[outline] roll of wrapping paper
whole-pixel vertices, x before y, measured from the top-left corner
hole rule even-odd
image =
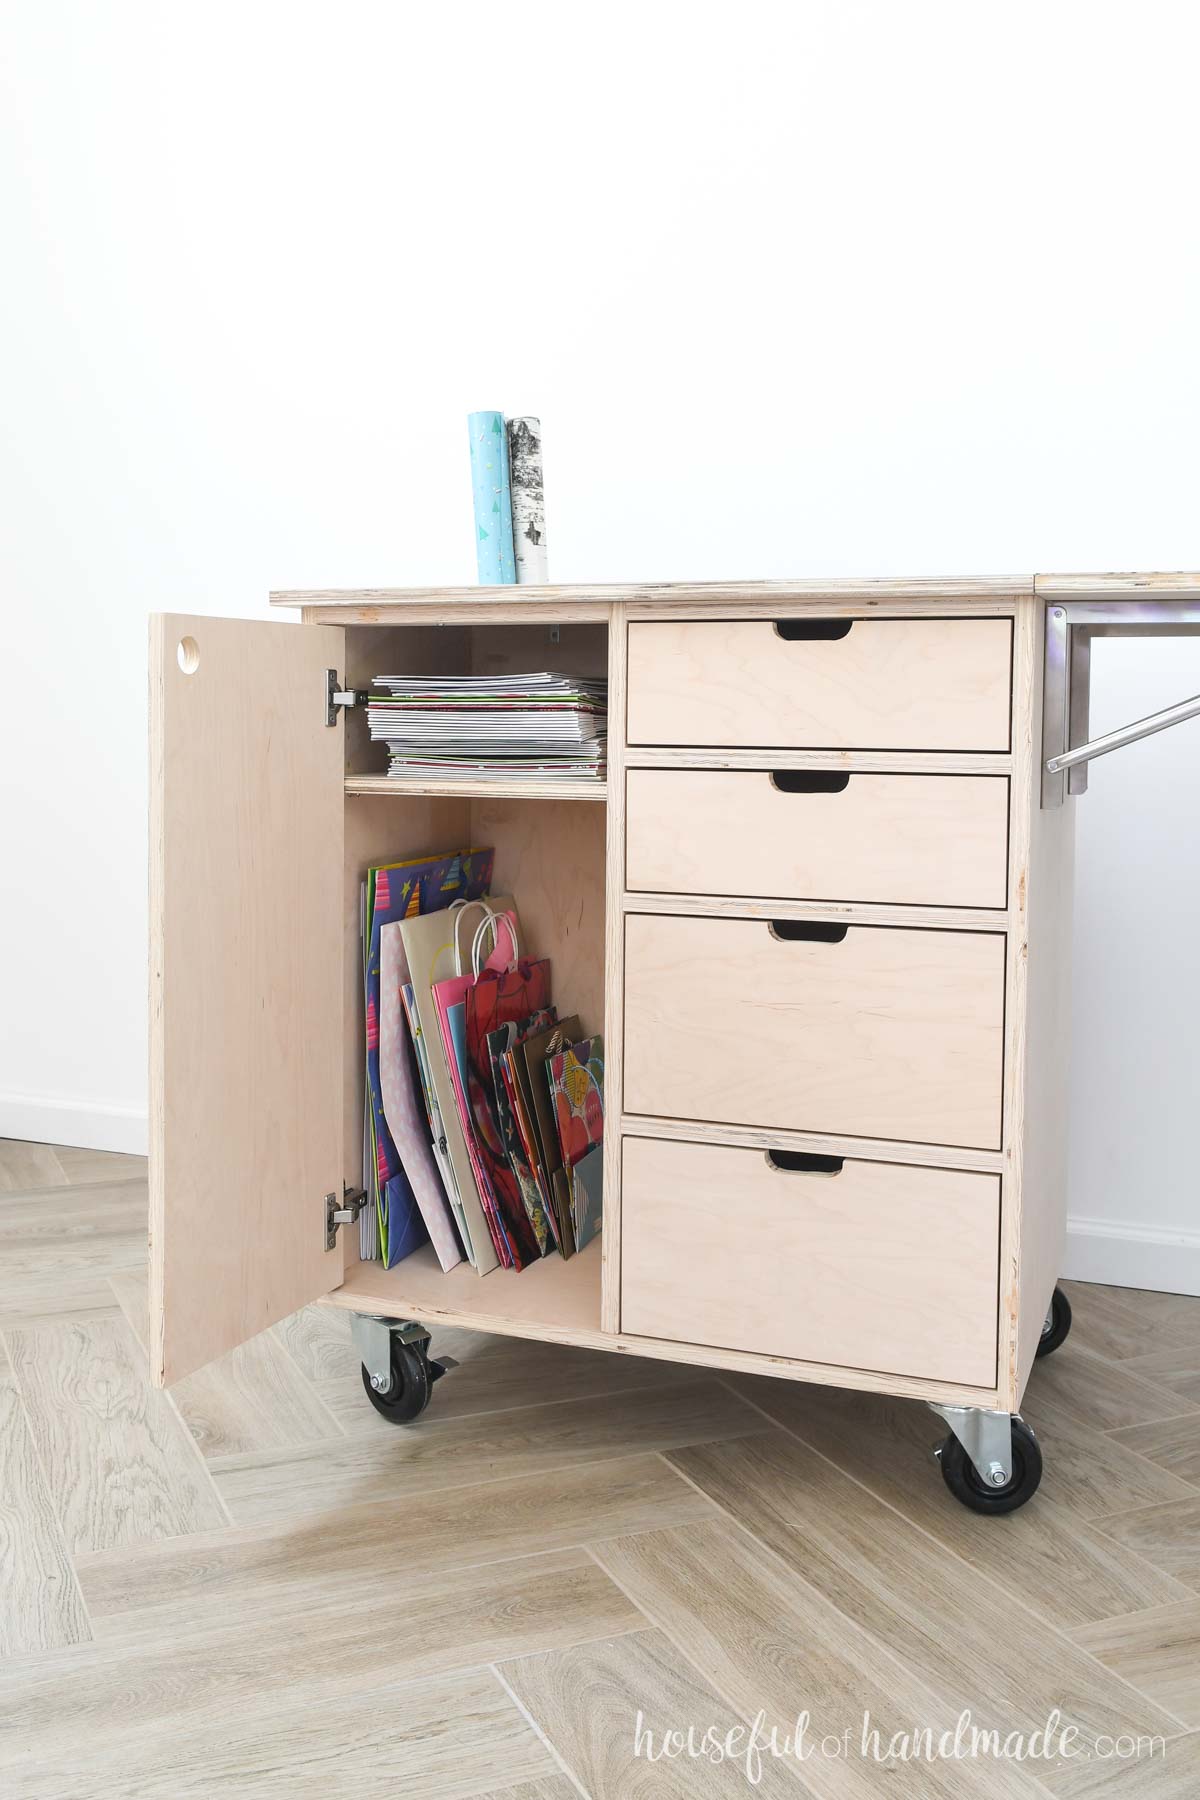
[[[522,584],[544,584],[549,580],[546,548],[543,471],[540,420],[533,416],[507,420],[515,567],[517,581]]]
[[[507,435],[503,415],[494,411],[481,411],[468,415],[477,558],[478,580],[481,585],[515,584],[511,497]]]

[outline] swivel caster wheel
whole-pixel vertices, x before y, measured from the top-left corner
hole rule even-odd
[[[1039,1359],[1050,1354],[1060,1347],[1069,1334],[1072,1322],[1072,1312],[1069,1300],[1061,1288],[1056,1286],[1053,1293],[1049,1309],[1035,1355]]]
[[[1008,1478],[997,1485],[980,1472],[957,1436],[951,1434],[935,1452],[947,1487],[957,1500],[976,1512],[993,1515],[1011,1512],[1023,1506],[1037,1490],[1042,1476],[1043,1466],[1040,1448],[1031,1430],[1021,1419],[1013,1418],[1011,1424],[1011,1466]],[[1003,1474],[1000,1464],[995,1464],[997,1474]]]
[[[398,1425],[411,1423],[424,1411],[430,1401],[433,1383],[445,1372],[444,1365],[429,1358],[423,1345],[404,1342],[393,1335],[390,1348],[391,1378],[388,1387],[380,1388],[364,1363],[362,1370],[363,1385],[369,1399],[377,1411],[390,1422]]]

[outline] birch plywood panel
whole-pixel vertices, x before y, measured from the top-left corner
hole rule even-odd
[[[625,1333],[716,1343],[808,1360],[986,1386],[996,1381],[998,1176],[846,1160],[837,1174],[780,1169],[762,1151],[631,1138],[623,1146],[621,1314]]]
[[[627,773],[627,885],[632,891],[970,907],[1003,908],[1006,900],[1008,782],[1002,777],[862,774],[800,775],[769,771],[632,769]]]
[[[633,623],[629,628],[627,731],[629,744],[705,745],[1005,751],[1010,741],[1011,623],[1005,619],[854,619],[841,637],[791,640],[770,620]]]
[[[522,926],[522,952],[551,958],[552,992],[560,1014],[578,1013],[587,1033],[604,1031],[605,874],[606,808],[589,802],[533,799],[477,801],[471,808],[473,842],[496,846],[494,892],[513,894]]]
[[[630,915],[626,921],[625,1107],[640,1114],[984,1148],[999,1146],[1003,1023],[1004,937],[1000,934],[849,927],[840,941],[786,941],[765,921]]]
[[[342,1248],[325,1249],[323,1196],[341,1191],[343,1068],[341,967],[344,778],[341,733],[325,726],[325,671],[342,663],[343,632],[239,620],[157,615],[151,629],[151,1078],[150,1082],[151,1356],[157,1379],[171,1382],[221,1355],[336,1285],[343,1271]]]

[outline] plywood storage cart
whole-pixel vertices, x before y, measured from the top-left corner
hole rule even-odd
[[[1070,1315],[1056,1288],[1063,1237],[1072,809],[1092,746],[1067,776],[1044,763],[1086,737],[1087,642],[1098,629],[1196,628],[1194,581],[1116,577],[283,593],[273,600],[302,610],[300,625],[158,615],[152,622],[152,1356],[155,1379],[169,1384],[318,1297],[352,1311],[369,1389],[410,1419],[429,1396],[431,1335],[443,1324],[912,1397],[929,1403],[951,1428],[939,1454],[948,1485],[977,1511],[1011,1510],[1037,1487],[1041,1453],[1018,1409],[1034,1358],[1065,1337]],[[495,890],[516,895],[529,948],[552,959],[556,997],[607,1038],[607,1144],[603,1239],[579,1255],[479,1277],[468,1264],[443,1275],[428,1247],[389,1271],[358,1260],[352,1219],[362,1179],[361,873],[369,863],[472,843],[496,846]],[[543,788],[387,779],[354,695],[380,673],[480,673],[550,668],[609,675],[609,780]]]

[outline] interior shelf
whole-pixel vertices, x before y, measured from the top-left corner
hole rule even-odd
[[[602,1346],[612,1343],[600,1330],[602,1246],[599,1238],[566,1261],[555,1253],[519,1272],[497,1269],[482,1277],[466,1262],[444,1274],[429,1244],[386,1271],[378,1262],[349,1264],[342,1286],[326,1297],[330,1304],[430,1325],[440,1323],[480,1331]]]
[[[467,779],[365,775],[352,775],[345,778],[345,793],[354,795],[433,796],[468,798],[528,798],[605,801],[607,797],[607,783],[593,778],[579,778],[568,780],[541,780]]]

